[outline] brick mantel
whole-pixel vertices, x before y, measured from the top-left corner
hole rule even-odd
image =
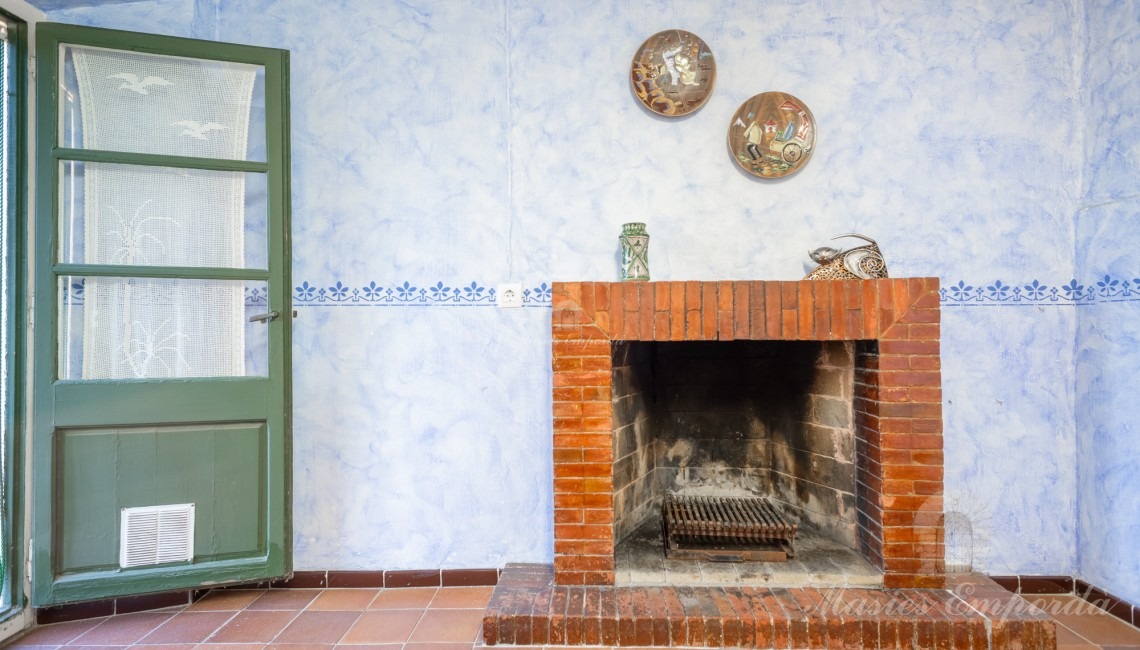
[[[862,552],[883,569],[886,587],[941,587],[943,583],[943,461],[940,358],[940,306],[937,277],[856,281],[761,281],[605,283],[599,282],[556,282],[553,286],[552,338],[555,581],[559,584],[607,585],[614,582],[613,424],[611,343],[615,341],[808,340],[860,342],[856,371],[855,423]]]

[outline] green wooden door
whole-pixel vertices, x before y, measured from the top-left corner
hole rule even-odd
[[[290,339],[287,51],[42,23],[37,31],[37,171],[34,285],[33,602],[39,605],[275,577],[290,572],[289,470],[290,456]]]

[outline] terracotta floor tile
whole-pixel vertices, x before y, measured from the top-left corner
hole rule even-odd
[[[320,590],[282,590],[268,590],[247,606],[246,610],[298,610],[303,609],[320,594]]]
[[[475,609],[449,610],[445,609],[428,609],[409,640],[413,642],[464,642],[470,644],[475,640],[483,619],[483,610]]]
[[[488,603],[494,589],[493,587],[449,587],[440,588],[430,603],[431,608],[445,608],[452,609],[461,608],[484,609]]]
[[[328,650],[335,648],[358,650],[469,650],[476,635],[493,587],[430,587],[380,590],[372,589],[292,590],[216,590],[188,607],[56,624],[36,629],[8,646],[25,650],[62,650],[67,642],[66,650],[114,650],[130,646],[130,650]]]
[[[16,640],[10,647],[18,647],[28,645],[38,645],[53,646],[66,644],[104,621],[104,618],[92,619],[53,624],[35,629]]]
[[[296,611],[250,611],[246,610],[238,613],[212,636],[207,641],[211,643],[267,643],[273,640],[296,616]]]
[[[214,590],[198,601],[188,606],[186,611],[235,611],[243,609],[266,592],[265,590],[230,590]]]
[[[272,641],[277,644],[289,643],[320,644],[327,644],[332,645],[338,642],[361,615],[359,611],[305,611],[298,615],[282,633]]]
[[[438,590],[435,586],[426,588],[409,588],[387,589],[380,591],[369,607],[370,610],[381,609],[419,609],[426,608],[430,603]]]
[[[184,612],[175,615],[149,634],[143,637],[138,643],[151,645],[162,644],[197,643],[205,640],[232,618],[237,612]]]
[[[332,610],[361,612],[367,608],[379,593],[379,589],[329,589],[321,592],[308,606],[308,611],[332,611]]]
[[[101,623],[74,639],[70,644],[74,646],[83,645],[121,645],[125,646],[133,644],[148,634],[164,622],[173,617],[175,612],[147,613],[131,614],[115,616],[104,619]]]
[[[423,614],[422,610],[399,609],[364,612],[340,641],[340,645],[400,643],[407,641]]]
[[[1109,645],[1128,646],[1140,646],[1140,630],[1110,615],[1104,613],[1099,615],[1055,616],[1055,620],[1095,644],[1105,646]]]
[[[1070,595],[1042,595],[1038,596],[1031,595],[1022,597],[1048,615],[1055,617],[1059,615],[1101,615],[1103,611],[1081,598]]]
[[[1058,646],[1067,645],[1089,645],[1090,642],[1062,624],[1057,623],[1056,628],[1056,640]]]

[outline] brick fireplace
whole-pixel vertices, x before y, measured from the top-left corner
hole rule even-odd
[[[636,477],[619,440],[631,423],[622,401],[631,392],[625,371],[643,354],[634,342],[738,342],[725,356],[782,357],[776,342],[818,342],[826,373],[834,359],[848,356],[854,365],[853,383],[834,390],[850,399],[850,421],[854,517],[832,522],[837,529],[847,528],[863,557],[882,570],[886,587],[939,587],[943,585],[942,442],[939,301],[936,277],[861,281],[582,283],[554,283],[553,294],[554,564],[555,582],[560,585],[612,585],[615,579],[615,544],[626,531],[629,512],[648,507],[646,497],[631,497]],[[704,345],[698,357],[715,357],[717,346]],[[782,473],[793,488],[797,477]]]

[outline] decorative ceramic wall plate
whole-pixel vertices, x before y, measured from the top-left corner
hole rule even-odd
[[[796,172],[806,164],[815,148],[816,125],[811,112],[804,102],[790,94],[779,92],[767,92],[752,97],[743,103],[733,117],[728,133],[728,147],[734,159],[749,173],[764,178],[779,178]]]
[[[711,94],[715,83],[715,59],[704,41],[692,33],[681,30],[667,30],[653,35],[642,44],[632,62],[630,78],[634,93],[645,107],[657,114],[673,117],[681,116],[695,111],[703,105]]]

